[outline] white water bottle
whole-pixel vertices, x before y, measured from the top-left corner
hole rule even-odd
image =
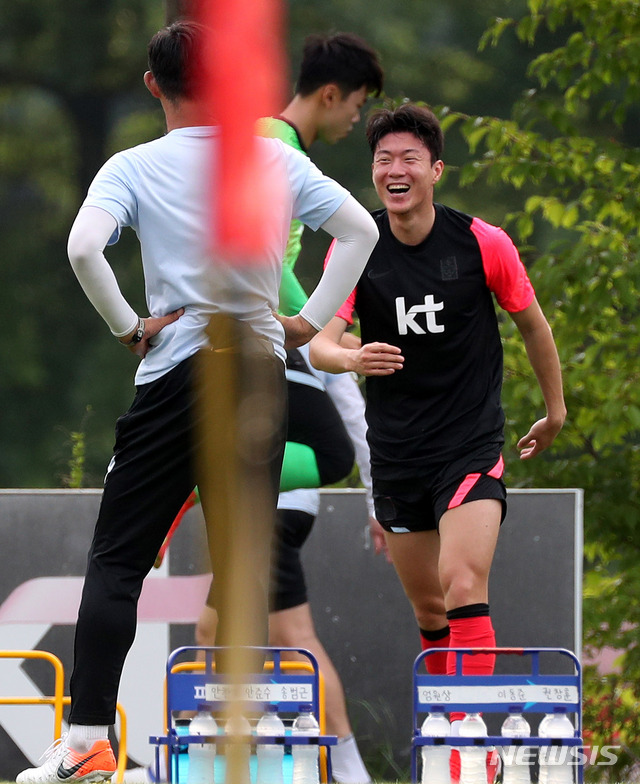
[[[216,754],[216,743],[189,743],[188,748],[188,767],[187,784],[214,784],[214,766]],[[207,711],[199,711],[190,721],[188,729],[188,735],[215,736],[218,728],[214,717]]]
[[[283,743],[277,744],[257,744],[257,765],[256,784],[283,784],[283,769],[284,747]],[[259,720],[256,727],[257,736],[284,736],[285,732],[284,724],[278,715],[277,705],[269,704],[264,714]]]
[[[291,744],[293,763],[293,773],[292,784],[319,784],[319,748],[316,742],[309,744]],[[319,725],[313,714],[311,705],[302,705],[300,714],[296,718],[292,727],[292,736],[319,737]]]
[[[574,779],[571,750],[569,746],[563,745],[542,746],[540,753],[540,767],[539,782],[546,784],[573,784]],[[575,729],[564,708],[555,708],[553,714],[547,714],[541,722],[538,732],[540,737],[544,737],[552,739],[562,739],[575,737]]]
[[[226,745],[226,764],[225,777],[228,784],[250,784],[250,766],[251,746],[249,742],[235,741]],[[225,726],[225,735],[239,737],[251,735],[251,726],[247,718],[239,713],[229,717]],[[236,774],[231,782],[230,772]]]
[[[421,750],[422,760],[422,769],[421,784],[450,784],[450,747],[443,744],[435,744],[433,745],[423,745]],[[450,724],[444,713],[444,707],[433,707],[431,712],[427,715],[421,726],[421,735],[425,737],[435,737],[442,738],[450,735]]]
[[[502,784],[527,784],[531,783],[529,748],[524,746],[512,745],[502,750],[503,764]],[[529,737],[531,733],[529,724],[520,711],[512,711],[502,724],[501,735],[507,738],[520,738]]]
[[[545,746],[540,746],[538,754],[539,771],[538,778],[538,784],[548,784],[548,768],[546,761],[548,755],[549,747]],[[541,738],[548,738],[547,729],[548,725],[553,718],[553,713],[545,714],[545,715],[541,720],[538,727],[538,736]]]
[[[465,745],[459,747],[460,753],[460,784],[486,784],[487,778],[486,767],[487,749],[485,745]],[[478,738],[487,736],[487,727],[479,713],[467,713],[460,724],[459,733],[461,737]]]

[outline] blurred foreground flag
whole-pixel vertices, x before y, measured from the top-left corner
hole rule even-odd
[[[219,157],[212,164],[212,214],[215,206],[214,235],[215,254],[235,263],[256,263],[261,261],[267,235],[268,215],[280,188],[270,183],[266,164],[261,153],[262,145],[255,135],[255,125],[258,118],[279,112],[282,105],[285,64],[282,45],[284,16],[282,0],[200,0],[200,22],[207,28],[206,66],[207,80],[205,86],[220,133]]]

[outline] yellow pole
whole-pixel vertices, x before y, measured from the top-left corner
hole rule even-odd
[[[283,368],[266,343],[258,339],[241,324],[225,316],[216,315],[209,325],[210,351],[202,352],[199,381],[200,415],[202,423],[202,445],[198,483],[207,526],[210,554],[214,577],[214,601],[219,617],[215,643],[227,650],[216,654],[216,672],[228,674],[236,689],[236,699],[231,701],[230,712],[235,724],[242,711],[239,688],[249,673],[262,672],[263,656],[250,646],[266,645],[268,633],[268,593],[271,543],[275,518],[277,484],[270,480],[269,471],[281,446],[284,408]],[[240,744],[232,743],[227,746],[227,784],[245,784]]]

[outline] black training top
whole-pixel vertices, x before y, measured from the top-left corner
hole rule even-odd
[[[433,464],[460,458],[470,451],[503,444],[504,415],[500,403],[503,369],[501,344],[492,292],[502,307],[511,313],[523,310],[533,301],[534,291],[514,244],[503,230],[438,203],[433,229],[422,243],[412,247],[399,242],[391,232],[386,209],[372,213],[380,231],[379,240],[353,294],[337,314],[351,323],[354,306],[359,316],[363,343],[385,342],[399,347],[405,359],[403,369],[388,376],[371,376],[366,379],[368,433],[373,476],[384,480],[425,475]]]

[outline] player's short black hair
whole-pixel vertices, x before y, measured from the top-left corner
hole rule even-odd
[[[339,33],[329,36],[315,34],[310,35],[305,39],[302,61],[297,80],[296,93],[304,97],[309,95],[320,87],[329,84],[336,84],[344,97],[365,86],[368,94],[379,95],[383,87],[384,75],[375,50],[359,36],[351,33]]]
[[[410,103],[405,103],[394,109],[385,108],[373,111],[368,118],[366,125],[366,135],[372,154],[374,154],[381,139],[391,133],[397,133],[408,132],[420,139],[430,152],[432,163],[442,158],[444,147],[444,136],[439,121],[432,111],[426,107]]]
[[[165,98],[173,101],[183,98],[194,98],[201,86],[204,75],[203,61],[204,29],[200,24],[190,21],[178,21],[158,31],[152,38],[148,46],[148,66]]]

